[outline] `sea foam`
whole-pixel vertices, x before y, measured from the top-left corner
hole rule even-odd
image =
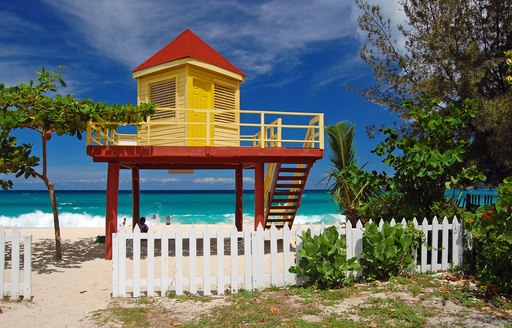
[[[6,227],[35,227],[40,228],[53,227],[53,213],[47,213],[37,210],[31,213],[26,213],[16,217],[0,216],[0,225]],[[95,216],[88,214],[70,213],[64,212],[59,214],[59,219],[60,227],[105,227],[105,216]]]
[[[37,210],[33,212],[22,214],[16,217],[12,217],[0,215],[0,226],[9,227],[23,227],[46,228],[53,227],[53,214]],[[93,215],[86,213],[74,213],[64,212],[59,214],[60,227],[66,228],[85,227],[105,227],[105,216],[97,215]],[[171,224],[177,223],[184,224],[234,224],[235,216],[232,212],[228,214],[208,216],[208,214],[200,215],[191,214],[171,216]],[[345,222],[345,216],[337,214],[326,214],[324,215],[297,215],[294,222],[296,224],[334,224],[340,222]],[[249,213],[244,213],[244,224],[252,225],[254,221],[254,216]],[[118,223],[122,223],[125,217],[129,223],[132,220],[131,215],[118,214]],[[147,224],[165,224],[165,219],[161,217],[155,222],[148,217]]]

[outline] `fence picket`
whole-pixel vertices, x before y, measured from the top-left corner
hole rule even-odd
[[[462,264],[462,228],[456,216],[455,216],[452,222],[453,227],[452,244],[452,262],[454,267]]]
[[[354,257],[360,258],[358,257],[360,257],[363,250],[363,225],[361,221],[356,222],[356,228],[357,229],[353,230],[355,242],[354,243]]]
[[[211,284],[210,261],[211,256],[210,247],[210,233],[208,229],[208,225],[205,225],[203,239],[203,260],[204,264],[203,271],[203,277],[204,295],[208,296],[211,295]]]
[[[302,236],[302,231],[303,227],[299,224],[296,229],[294,235],[296,250],[295,253],[296,263],[297,265],[300,261],[301,257],[299,253],[300,250],[302,246],[302,241],[300,238],[301,234]],[[296,274],[295,273],[294,278],[295,280],[299,286],[303,284],[303,279]]]
[[[231,274],[231,283],[230,290],[234,293],[238,292],[238,249],[237,230],[235,226],[232,226],[230,233],[230,252]]]
[[[290,229],[289,227],[286,223],[283,229],[283,272],[284,278],[283,276],[284,285],[285,287],[292,283],[293,281],[293,276],[288,270],[291,265],[291,261],[290,259],[291,255],[290,248]]]
[[[120,259],[119,253],[121,248],[119,244],[120,233],[112,235],[112,272],[112,296],[117,297],[121,296],[119,290],[119,285],[120,279],[119,275],[121,270],[121,267],[119,263]]]
[[[0,297],[4,298],[5,292],[5,265],[6,237],[6,232],[2,226],[0,226]]]
[[[346,224],[345,228],[346,232],[345,231],[347,248],[346,250],[347,254],[347,259],[350,259],[354,257],[354,243],[353,230],[351,221],[347,221]]]
[[[146,232],[147,238],[147,278],[147,296],[150,297],[154,296],[154,290],[155,292],[154,283],[155,278],[154,269],[154,236],[155,232],[153,227],[150,227],[147,233]]]
[[[175,287],[177,295],[183,295],[183,239],[179,223],[176,227],[175,236],[175,257],[176,255],[175,261],[176,265],[175,266]]]
[[[448,238],[450,226],[449,228],[448,218],[445,216],[442,223],[442,248],[441,269],[446,271],[449,267],[448,259],[449,247],[449,236]]]
[[[196,235],[194,226],[192,226],[189,235],[189,290],[191,294],[197,294],[197,273],[196,260],[197,254],[196,243]]]
[[[270,255],[271,259],[270,264],[270,284],[276,286],[278,282],[277,271],[277,236],[278,232],[276,227],[273,223],[270,230]]]
[[[225,254],[224,247],[224,240],[225,236],[223,231],[219,230],[217,233],[217,294],[219,295],[223,295],[224,293],[224,285],[225,281],[224,270],[224,258]]]
[[[434,217],[433,221],[432,222],[432,259],[431,261],[432,265],[431,270],[435,272],[439,269],[438,259],[439,243],[438,239],[439,231],[439,226],[437,217]]]
[[[247,290],[253,290],[252,279],[252,271],[253,273],[251,250],[251,233],[249,227],[245,227],[243,234],[244,242],[244,288]]]
[[[140,273],[141,255],[141,234],[140,229],[137,224],[134,229],[133,238],[133,297],[140,297],[141,287],[140,281],[141,279]]]
[[[430,245],[424,245],[421,249],[421,272],[423,273],[429,271],[428,260],[427,258],[428,254],[427,249],[428,251],[428,246],[432,246]],[[423,222],[422,220],[421,231],[423,232],[425,239],[425,243],[429,242],[428,241],[428,222],[426,218],[424,218]]]
[[[169,229],[163,228],[161,234],[161,271],[160,275],[161,283],[161,296],[164,296],[169,289],[169,253],[168,249],[169,241]]]
[[[127,242],[126,231],[122,230],[118,237],[118,241],[117,245],[122,246],[118,253],[120,262],[118,262],[119,266],[119,282],[118,286],[119,290],[119,295],[122,297],[126,297],[127,290],[126,277],[126,270],[127,266],[126,255],[126,248]]]

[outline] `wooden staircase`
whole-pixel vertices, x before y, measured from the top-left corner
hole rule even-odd
[[[265,190],[265,229],[269,229],[273,223],[278,228],[282,228],[286,223],[290,227],[292,226],[301,201],[302,196],[310,170],[313,164],[286,164],[278,163],[276,164],[271,164],[268,169]]]

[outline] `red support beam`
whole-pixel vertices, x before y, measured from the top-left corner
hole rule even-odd
[[[120,167],[119,163],[115,162],[109,162],[108,165],[107,186],[106,203],[106,224],[105,247],[105,260],[112,260],[112,234],[117,232],[118,199],[119,183],[119,171]]]
[[[254,207],[255,215],[255,231],[260,224],[263,228],[264,222],[264,163],[257,163],[255,166],[255,188],[254,193],[255,193],[254,197],[255,201]]]
[[[243,169],[241,165],[236,167],[235,175],[236,195],[236,199],[235,220],[235,224],[238,231],[243,231]]]
[[[139,172],[139,168],[135,167],[132,167],[132,229],[136,227],[134,226],[139,222],[140,214],[140,185]]]

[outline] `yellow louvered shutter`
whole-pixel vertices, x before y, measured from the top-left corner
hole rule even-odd
[[[154,103],[160,108],[176,108],[176,77],[171,79],[157,82],[149,84],[149,100]],[[158,111],[151,117],[155,119],[174,118],[176,115],[175,111],[164,110],[162,111]]]
[[[235,100],[235,96],[236,92],[235,89],[220,85],[215,84],[214,95],[214,106],[215,110],[230,111],[228,112],[219,112],[215,113],[214,121],[222,123],[236,123],[235,108],[236,110]]]

